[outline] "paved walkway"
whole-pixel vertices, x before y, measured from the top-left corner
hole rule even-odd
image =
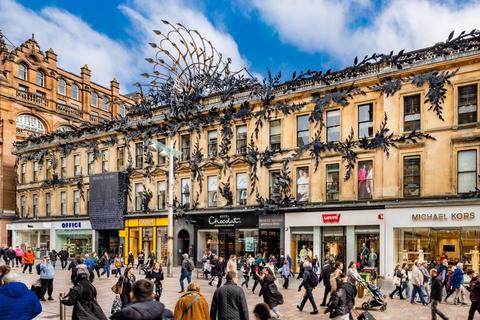
[[[377,310],[371,312],[377,320],[414,319],[416,320],[431,319],[430,308],[419,305],[412,305],[406,301],[401,301],[397,299],[392,300],[387,297],[388,306],[385,312]],[[323,314],[323,308],[320,308],[320,313],[314,316],[310,315],[311,308],[308,302],[303,312],[297,311],[296,306],[301,300],[303,292],[297,292],[299,282],[296,280],[291,280],[290,290],[281,289],[284,296],[285,304],[278,308],[282,314],[282,319],[328,319],[328,315]],[[54,283],[54,295],[55,301],[50,301],[42,302],[43,311],[37,319],[59,319],[59,302],[58,297],[60,292],[67,292],[70,287],[70,272],[59,270],[59,266],[57,263],[56,275]],[[105,313],[110,316],[110,310],[114,295],[110,289],[116,280],[113,276],[108,279],[104,278],[94,281],[98,294],[98,301]],[[173,310],[176,302],[180,295],[178,292],[179,288],[178,276],[171,278],[167,278],[164,282],[164,288],[161,300],[167,307]],[[442,303],[439,308],[452,320],[463,320],[467,319],[469,306],[458,306]],[[214,288],[208,285],[207,280],[196,278],[195,271],[192,279],[200,284],[202,292],[210,303],[213,295]],[[263,302],[262,298],[245,289],[249,310],[252,311],[256,303]],[[22,279],[29,287],[38,276],[34,274],[23,274]],[[318,304],[321,302],[321,298],[323,294],[323,288],[320,287],[314,290],[314,296]],[[360,306],[364,299],[356,299],[356,306],[359,312],[361,312]],[[67,319],[71,319],[71,307],[67,307]],[[144,277],[136,272],[137,280]],[[14,272],[21,272],[20,268],[14,268]],[[175,274],[179,275],[179,269],[175,269]],[[383,291],[388,293],[389,287]],[[253,286],[253,281],[250,281],[250,285]],[[252,314],[250,319],[255,319]],[[475,317],[480,319],[480,314]]]

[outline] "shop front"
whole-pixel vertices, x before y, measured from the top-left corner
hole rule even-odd
[[[15,222],[7,225],[7,230],[12,232],[12,247],[20,246],[24,250],[30,247],[36,253],[36,257],[39,258],[48,252],[53,247],[51,242],[53,237],[51,236],[52,222],[42,222],[20,223]]]
[[[448,258],[450,266],[462,261],[466,269],[472,269],[478,272],[480,268],[479,250],[480,244],[480,206],[444,206],[440,207],[393,208],[385,210],[386,235],[387,242],[386,247],[390,249],[393,254],[389,255],[386,262],[387,268],[387,274],[391,274],[396,264],[406,262],[411,265],[416,260],[429,261],[437,261],[444,257]]]
[[[93,250],[94,252],[95,233],[91,228],[91,223],[87,220],[74,220],[70,221],[58,221],[52,222],[52,228],[55,234],[52,237],[55,241],[52,247],[59,251],[63,249],[67,250],[71,258],[78,255],[90,254]]]
[[[120,242],[120,251],[123,252],[124,259],[127,259],[130,250],[136,258],[141,250],[147,256],[152,253],[161,264],[166,265],[167,255],[168,217],[153,217],[151,218],[129,218],[125,219],[125,229],[119,232]]]
[[[285,252],[292,257],[294,272],[298,272],[300,263],[306,260],[316,258],[322,261],[329,256],[336,261],[343,261],[345,266],[351,261],[359,262],[362,266],[376,268],[382,275],[384,266],[382,262],[383,256],[383,215],[384,209],[377,209],[316,212],[290,212],[285,214]]]
[[[259,232],[259,246],[258,251],[263,255],[267,257],[274,255],[277,259],[281,256],[284,256],[284,213],[279,213],[277,214],[260,215],[258,220]]]

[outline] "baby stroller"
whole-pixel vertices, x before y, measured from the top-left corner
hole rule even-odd
[[[369,283],[363,280],[360,283],[372,294],[372,298],[370,298],[362,304],[362,308],[363,310],[367,310],[379,307],[380,311],[385,311],[387,307],[387,302],[384,300],[386,296],[385,295],[380,289],[379,287],[374,287]]]

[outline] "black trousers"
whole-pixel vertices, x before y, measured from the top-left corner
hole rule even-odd
[[[470,305],[468,320],[473,320],[474,318],[475,312],[479,312],[480,314],[480,301],[474,301],[473,303],[472,301],[471,307]]]
[[[314,299],[312,291],[314,289],[310,288],[307,288],[306,287],[304,296],[300,305],[300,308],[303,309],[305,305],[307,300],[309,300],[311,304],[314,311],[317,310],[318,310]]]
[[[217,288],[219,288],[222,284],[223,279],[223,275],[219,275],[218,278]]]
[[[252,287],[252,292],[254,292],[256,288],[260,281],[260,280],[255,279],[253,289]]]
[[[22,257],[20,256],[16,256],[16,266],[19,267],[17,266],[22,264]]]
[[[47,291],[48,293],[48,297],[50,298],[52,297],[53,289],[53,279],[40,279],[42,284],[41,291],[40,295],[42,299]]]
[[[244,274],[243,276],[244,278],[244,283],[243,281],[242,286],[245,284],[247,289],[248,289],[249,279],[249,275]]]
[[[67,266],[67,260],[61,260],[61,265],[63,271]]]
[[[284,280],[283,288],[286,289],[288,289],[289,285],[289,277],[287,276],[282,276]]]
[[[331,291],[331,285],[326,285],[328,286],[325,286],[324,294],[322,304],[322,306],[325,306],[327,302],[327,297],[328,295]]]
[[[27,268],[29,269],[29,273],[32,273],[32,268],[33,264],[25,264],[23,269],[23,273],[25,272]]]
[[[399,292],[400,298],[400,299],[404,299],[401,288],[400,286],[396,286],[396,288],[391,292],[389,296],[391,297],[389,298],[393,298],[394,295],[398,292]]]
[[[449,318],[438,309],[438,304],[441,302],[437,300],[431,300],[431,310],[432,320],[436,320],[437,318],[437,314],[443,319],[445,320]]]

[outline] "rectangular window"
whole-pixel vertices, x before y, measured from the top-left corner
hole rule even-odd
[[[281,149],[281,124],[280,120],[272,120],[274,121],[270,121],[269,133],[270,141],[270,150],[275,151],[277,151]]]
[[[420,156],[411,156],[409,157],[404,157],[403,180],[403,191],[404,197],[420,197]]]
[[[166,162],[166,157],[161,154],[161,150],[158,150],[157,155],[157,165],[164,165]],[[158,139],[158,142],[164,145],[165,147],[166,143],[166,139],[164,138],[160,139]]]
[[[188,178],[183,178],[185,179],[181,179],[181,196],[182,202],[181,204],[186,206],[188,207],[190,203],[190,182]]]
[[[52,179],[52,164],[51,160],[47,160],[46,163],[46,179],[48,180]]]
[[[33,215],[36,219],[38,216],[38,196],[37,194],[33,194],[32,199],[32,207]]]
[[[21,170],[20,183],[24,184],[26,181],[26,164],[24,163],[22,164],[21,165]]]
[[[478,94],[477,83],[472,85],[463,86],[458,88],[458,124],[473,123],[477,122],[477,92]]]
[[[464,151],[458,151],[457,168],[457,193],[467,193],[476,190],[477,184],[477,154],[476,150],[468,150]]]
[[[73,213],[75,216],[80,214],[80,191],[76,190],[74,191],[73,192],[73,201],[74,199]]]
[[[236,176],[236,193],[237,205],[246,205],[247,203],[247,173],[238,173]]]
[[[143,189],[143,185],[141,184],[135,184],[135,211],[141,211],[142,209],[142,201]]]
[[[236,145],[237,153],[242,153],[240,154],[246,153],[247,149],[247,126],[243,125],[241,126],[237,126],[236,129]]]
[[[340,110],[333,110],[326,113],[327,117],[327,142],[332,142],[339,141],[340,139]]]
[[[30,91],[29,90],[29,89],[28,87],[23,85],[19,85],[19,87],[18,85],[19,91],[26,92]]]
[[[86,191],[86,206],[87,214],[91,213],[89,211],[90,196],[90,192],[88,188]]]
[[[109,154],[108,150],[102,150],[102,173],[105,173],[109,171]]]
[[[307,167],[300,167],[302,168],[297,168],[297,198],[296,196],[297,201],[302,202],[308,202],[309,200],[309,168]]]
[[[66,206],[67,204],[66,193],[67,192],[64,191],[60,192],[60,212],[62,216],[65,216],[66,214]]]
[[[135,168],[138,169],[142,169],[143,167],[143,143],[136,143],[135,146]]]
[[[117,171],[123,171],[125,167],[125,148],[123,147],[118,147],[117,150]]]
[[[208,131],[208,156],[211,157],[216,157],[217,153],[217,130],[212,130],[214,131]]]
[[[37,161],[36,160],[33,164],[33,182],[37,182],[38,180],[38,170],[39,166]]]
[[[24,195],[23,194],[20,198],[20,216],[23,218],[25,218],[26,214],[26,196]]]
[[[189,161],[190,159],[190,135],[182,135],[181,138],[182,149],[182,153],[181,158],[182,156],[182,161]]]
[[[366,137],[372,137],[373,135],[373,106],[372,102],[367,104],[363,104],[358,106],[358,135],[359,139]]]
[[[208,178],[207,176],[208,194],[208,206],[211,207],[216,207],[217,205],[217,177],[215,176],[209,176]]]
[[[270,172],[269,181],[269,198],[272,200],[276,201],[276,202],[280,200],[280,188],[278,183],[278,179],[280,175],[280,171],[272,171]]]
[[[157,207],[159,210],[167,208],[166,207],[166,182],[164,181],[161,181],[157,182]]]
[[[326,173],[327,177],[326,186],[326,200],[329,201],[338,201],[339,199],[339,164],[328,164],[326,167]]]
[[[81,174],[81,172],[80,155],[74,155],[74,176],[80,176]]]
[[[93,166],[94,162],[94,156],[93,152],[89,152],[88,155],[88,163],[87,165],[88,175],[90,175],[94,174],[94,170]]]
[[[372,159],[367,161],[358,161],[358,200],[367,199],[372,199],[373,191],[373,163]]]
[[[309,142],[309,117],[308,115],[304,115],[302,116],[298,116],[297,119],[297,147],[301,147],[307,145]]]
[[[61,163],[60,177],[63,178],[65,178],[67,173],[67,161],[66,157],[61,157],[60,161]]]
[[[408,131],[419,130],[421,126],[420,125],[420,118],[421,120],[420,111],[421,105],[420,98],[420,94],[409,96],[404,97],[404,132]]]
[[[46,193],[45,196],[45,209],[46,217],[50,217],[51,215],[51,195],[50,193]]]

